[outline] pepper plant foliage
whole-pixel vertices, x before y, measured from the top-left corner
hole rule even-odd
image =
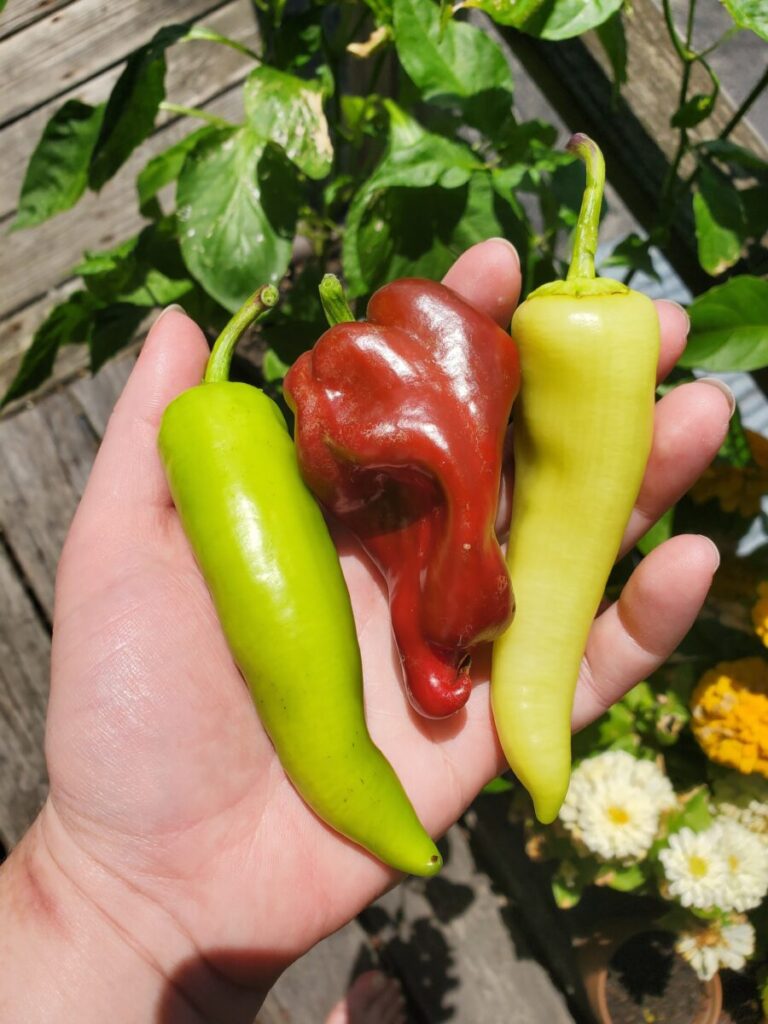
[[[87,190],[100,190],[154,131],[161,111],[187,116],[189,134],[148,161],[136,180],[136,203],[146,223],[139,233],[107,251],[87,252],[74,272],[82,282],[40,325],[4,402],[36,388],[49,374],[62,344],[87,343],[93,370],[129,342],[150,309],[176,301],[212,333],[260,282],[289,282],[284,300],[264,331],[269,346],[262,369],[274,380],[323,327],[315,286],[323,270],[340,265],[351,297],[362,299],[387,280],[407,273],[439,278],[461,250],[479,239],[501,235],[513,240],[521,254],[526,291],[562,272],[563,244],[576,212],[579,175],[552,125],[517,117],[513,75],[504,49],[488,29],[492,18],[502,33],[522,32],[556,42],[597,28],[620,90],[628,71],[623,19],[632,15],[623,0],[468,0],[453,7],[444,0],[297,0],[253,0],[262,45],[257,53],[198,24],[167,25],[130,56],[108,99],[96,106],[71,98],[51,117],[32,155],[23,184],[14,229],[29,229],[74,206]],[[681,143],[659,205],[658,223],[648,238],[631,235],[618,245],[605,264],[652,272],[651,245],[665,247],[673,220],[688,206],[695,226],[700,263],[715,285],[692,305],[693,334],[685,365],[751,371],[768,363],[768,282],[758,274],[767,256],[759,241],[768,227],[768,164],[728,140],[729,130],[694,144],[688,131],[706,123],[717,103],[718,83],[706,60],[675,30],[667,2],[668,23],[681,61],[681,93],[672,121]],[[253,62],[242,91],[242,114],[233,124],[205,110],[180,109],[166,93],[166,60],[171,46],[233,46]],[[762,6],[746,0],[724,0],[735,26],[768,36]],[[710,70],[711,93],[688,96],[688,70],[697,61]],[[686,181],[677,173],[685,156],[696,162]],[[296,235],[305,238],[301,259],[292,259]]]

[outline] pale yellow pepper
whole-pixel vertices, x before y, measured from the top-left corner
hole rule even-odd
[[[516,311],[511,325],[521,358],[521,390],[513,414],[515,485],[507,562],[516,600],[515,619],[493,648],[491,695],[496,729],[509,764],[533,798],[537,817],[544,823],[554,820],[569,786],[572,702],[587,638],[639,489],[651,446],[659,339],[658,317],[651,299],[613,280],[594,278],[594,257],[604,178],[604,161],[595,143],[579,134],[568,144],[587,164],[587,186],[574,241],[574,253],[567,279],[539,287]]]

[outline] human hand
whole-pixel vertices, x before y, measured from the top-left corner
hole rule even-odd
[[[184,314],[169,311],[154,327],[115,411],[62,555],[57,583],[51,694],[46,745],[51,794],[35,827],[41,847],[89,903],[100,910],[153,970],[197,1006],[216,1006],[222,1020],[247,1020],[280,970],[321,938],[339,927],[395,880],[393,872],[323,824],[304,805],[283,773],[225,643],[211,603],[171,502],[155,446],[160,418],[169,400],[201,378],[208,351],[202,334]],[[365,670],[366,712],[372,737],[391,761],[428,830],[439,836],[460,814],[485,782],[504,767],[491,720],[487,676],[480,667],[468,707],[453,720],[428,722],[412,713],[402,692],[383,586],[350,536],[337,536],[355,615]],[[707,592],[718,556],[710,540],[677,536],[653,552],[634,573],[618,602],[600,615],[592,630],[574,710],[574,726],[585,725],[666,658],[689,628]],[[722,393],[698,382],[675,389],[657,405],[655,438],[646,478],[626,534],[627,548],[692,484],[722,443],[730,410]],[[521,287],[517,257],[508,244],[492,240],[468,250],[448,273],[445,282],[506,326]],[[660,376],[667,374],[685,344],[686,316],[671,303],[658,303],[662,335]]]

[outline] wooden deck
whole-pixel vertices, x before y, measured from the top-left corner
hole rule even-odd
[[[264,1024],[316,1024],[344,992],[352,976],[369,966],[378,964],[401,979],[409,1001],[409,1020],[421,1024],[483,1021],[516,1024],[570,1024],[578,1010],[577,984],[568,940],[545,886],[526,861],[520,834],[504,821],[503,804],[488,796],[445,839],[446,866],[440,877],[429,881],[408,880],[290,969],[272,992],[258,1018]],[[113,405],[134,362],[130,353],[107,366],[94,378],[82,377],[0,422],[0,781],[0,839],[7,849],[16,843],[39,809],[46,793],[43,742],[55,574],[59,553]]]

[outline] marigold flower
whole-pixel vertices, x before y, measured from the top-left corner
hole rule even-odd
[[[705,471],[690,491],[690,495],[693,500],[700,503],[716,499],[724,512],[737,512],[747,519],[759,514],[762,498],[768,491],[768,438],[746,429],[745,433],[754,462],[746,467],[737,467],[724,462],[716,462]]]
[[[766,647],[768,647],[768,580],[760,583],[757,589],[758,596],[758,600],[752,609],[752,621],[754,625],[755,631]]]
[[[713,761],[736,769],[745,774],[757,772],[768,777],[768,661],[757,656],[730,662],[722,662],[704,674],[695,689],[691,699],[692,720],[691,725],[694,735],[707,756]]]

